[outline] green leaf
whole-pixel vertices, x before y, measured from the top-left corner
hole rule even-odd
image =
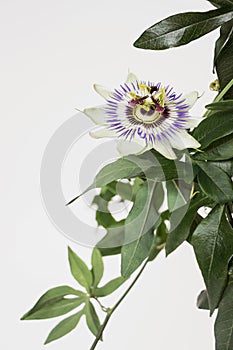
[[[220,168],[226,173],[230,176],[232,176],[233,174],[233,159],[225,161],[221,161],[211,162],[215,165]]]
[[[231,19],[231,21],[224,23],[221,27],[220,32],[220,36],[218,40],[216,42],[215,48],[214,65],[216,64],[217,60],[220,55],[222,51],[226,45],[232,33],[233,29],[233,22]]]
[[[167,192],[167,196],[168,208],[170,212],[171,212],[185,205],[189,202],[191,190],[190,185],[188,185],[183,181],[172,180],[166,182]]]
[[[137,241],[134,241],[123,246],[121,252],[121,272],[122,276],[127,278],[131,276],[131,275],[141,264],[149,255],[153,241],[153,230],[148,231],[145,235],[144,233]]]
[[[122,284],[128,279],[121,276],[112,280],[103,286],[95,289],[94,292],[94,296],[99,297],[104,297],[111,294],[112,293],[122,285]]]
[[[72,315],[67,318],[63,320],[56,326],[52,330],[49,334],[45,342],[45,344],[47,344],[64,336],[69,333],[74,329],[75,329],[79,322],[83,314],[83,310],[82,310],[77,313],[73,315]]]
[[[108,206],[109,202],[116,194],[116,186],[117,182],[113,180],[113,182],[101,188],[101,190],[100,194],[95,196],[93,200],[92,204],[95,204],[99,207],[96,211],[96,220],[99,226],[103,226],[105,228],[114,225],[116,221],[110,212]]]
[[[147,151],[140,155],[131,155],[127,157],[122,158],[116,161],[105,166],[96,176],[93,184],[88,187],[81,195],[77,196],[70,201],[67,205],[72,203],[82,195],[92,189],[105,186],[110,183],[117,180],[141,177],[148,179],[160,181],[175,179],[179,178],[184,179],[187,177],[189,180],[190,172],[190,165],[187,160],[187,162],[170,160],[164,157],[155,151]]]
[[[209,117],[205,119],[194,129],[193,136],[196,139],[201,143],[201,149],[205,148],[213,142],[223,137],[233,133],[233,114],[228,111],[223,113],[221,112],[217,112],[213,114]]]
[[[193,234],[191,242],[194,248],[195,254],[204,279],[209,298],[210,312],[212,313],[218,305],[227,282],[228,268],[229,261],[233,254],[233,230],[226,219],[225,210],[225,206],[221,205],[217,205],[206,218],[202,220]]]
[[[190,12],[174,15],[159,22],[149,28],[138,38],[134,44],[137,48],[156,50],[160,50],[184,45],[210,32],[220,26],[224,23],[232,19],[233,15],[233,11],[226,8],[216,10],[212,10],[207,12]]]
[[[86,320],[89,330],[96,336],[97,336],[100,326],[101,326],[100,323],[98,316],[93,305],[89,300],[86,304],[85,308]]]
[[[125,220],[120,220],[122,221],[117,222],[113,225],[112,226],[107,228],[107,234],[98,242],[97,247],[100,251],[103,257],[104,256],[119,254],[121,252],[121,248],[124,243],[125,231]]]
[[[197,164],[201,169],[198,174],[198,182],[203,192],[209,197],[213,200],[218,203],[223,203],[228,202],[233,200],[233,185],[230,176],[226,174],[223,170],[212,163],[208,162],[197,161]]]
[[[233,33],[232,31],[230,36],[228,40],[223,48],[220,53],[217,59],[216,60],[216,68],[218,76],[221,89],[222,91],[228,83],[233,79],[233,62],[232,58],[233,54]],[[224,99],[233,99],[233,87],[231,87],[231,89],[225,94]]]
[[[132,187],[133,191],[133,195],[132,200],[135,201],[136,195],[138,191],[142,186],[144,184],[144,180],[140,179],[142,178],[137,177],[132,181],[134,181]]]
[[[210,104],[205,106],[208,110],[221,111],[225,111],[223,112],[229,111],[233,111],[233,100],[223,100],[219,102],[214,102]]]
[[[100,251],[96,248],[94,248],[92,254],[92,263],[93,281],[93,288],[96,288],[102,278],[104,270],[104,266],[102,258]]]
[[[20,320],[39,319],[50,318],[59,316],[64,314],[72,310],[80,305],[85,301],[86,295],[82,292],[74,289],[68,286],[62,286],[56,287],[51,289],[44,294],[42,296],[34,306],[34,307],[25,314]],[[78,298],[66,299],[63,297],[74,295],[80,297]]]
[[[162,221],[161,224],[157,227],[156,231],[151,247],[148,259],[149,261],[153,261],[158,255],[165,246],[165,244],[167,237],[167,229],[166,225],[164,221],[166,219],[168,219],[168,212],[165,212],[161,214]]]
[[[118,195],[123,199],[121,200],[127,200],[132,201],[133,195],[133,188],[131,184],[129,183],[124,183],[120,181],[118,182],[117,183],[116,190]]]
[[[183,207],[178,209],[173,212],[170,221],[171,225],[171,229],[169,230],[166,242],[166,254],[167,256],[182,244],[188,237],[190,233],[191,226],[194,220],[197,213],[198,209],[205,205],[209,204],[209,199],[201,193],[194,196],[194,197],[186,207],[186,208]],[[179,218],[183,216],[182,220]],[[177,223],[178,221],[178,225],[176,225]]]
[[[194,155],[194,159],[199,160],[215,160],[213,161],[222,160],[227,160],[233,157],[233,133],[220,139],[212,143],[202,152]]]
[[[129,277],[140,265],[149,254],[153,238],[153,230],[160,224],[160,218],[158,212],[158,206],[160,206],[161,200],[161,195],[157,197],[157,193],[156,191],[158,184],[150,181],[149,183],[145,182],[137,194],[134,205],[131,210],[125,222],[125,242],[131,242],[123,245],[121,252],[121,274],[125,277]],[[161,190],[160,185],[157,189]],[[159,204],[155,203],[158,199]]]
[[[208,0],[209,2],[218,8],[220,7],[224,7],[227,6],[232,7],[233,5],[233,0]]]
[[[233,350],[233,275],[230,275],[228,285],[225,290],[221,301],[219,305],[218,313],[215,324],[216,350]]]
[[[197,299],[197,306],[199,309],[208,310],[209,310],[209,301],[208,294],[206,290],[203,290],[199,295]]]
[[[89,293],[92,283],[92,276],[91,272],[88,268],[86,264],[72,251],[70,247],[68,249],[68,254],[70,266],[70,269],[73,276],[77,281],[80,285],[82,285]]]

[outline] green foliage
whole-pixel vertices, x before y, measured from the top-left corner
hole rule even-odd
[[[215,324],[216,349],[217,350],[231,350],[233,347],[233,275],[231,270],[231,274],[229,276],[228,284],[225,290],[221,301],[219,305],[218,313]]]
[[[183,180],[178,181],[176,180],[166,181],[167,195],[168,210],[171,212],[185,205],[189,202],[191,189],[190,190],[190,185],[186,184]]]
[[[42,296],[31,310],[30,310],[20,319],[24,320],[37,319],[42,319],[56,317],[67,313],[77,307],[81,305],[85,300],[85,294],[72,288],[68,286],[62,286],[56,287],[51,289],[44,294]],[[73,298],[66,298],[64,297],[71,296],[72,294]]]
[[[208,0],[210,3],[219,8],[220,7],[232,7],[233,5],[233,0]]]
[[[86,264],[70,249],[72,248],[68,248],[68,254],[70,266],[70,269],[73,276],[81,286],[83,286],[89,293],[92,283],[92,276],[91,272],[88,268]]]
[[[171,227],[168,233],[166,244],[166,254],[168,255],[171,253],[189,237],[190,233],[191,226],[197,214],[198,209],[207,204],[211,201],[205,195],[201,194],[196,194],[190,201],[185,208],[180,208],[174,211],[170,219]]]
[[[103,286],[95,289],[94,293],[96,297],[103,297],[107,296],[111,294],[123,284],[123,283],[128,279],[121,276],[112,280]]]
[[[222,25],[224,23],[232,19],[233,15],[233,9],[222,8],[217,10],[213,10],[206,12],[191,12],[183,13],[171,16],[157,23],[149,28],[135,41],[134,46],[144,49],[157,50],[161,50],[173,47],[184,45],[208,33]]]
[[[80,307],[80,309],[57,324],[47,337],[45,344],[49,343],[67,334],[77,327],[83,314],[89,329],[96,338],[91,350],[96,346],[110,317],[138,279],[148,262],[152,262],[165,247],[167,256],[187,240],[192,245],[207,288],[198,295],[197,308],[213,311],[218,307],[218,314],[215,325],[216,350],[233,350],[233,277],[232,273],[233,237],[233,120],[233,0],[208,0],[216,9],[206,12],[194,12],[182,13],[168,17],[147,29],[133,45],[142,49],[161,50],[187,44],[220,27],[220,35],[215,45],[214,66],[219,80],[220,90],[214,101],[208,104],[202,121],[191,133],[201,144],[201,148],[184,156],[183,151],[176,150],[177,161],[167,159],[153,149],[140,155],[131,155],[114,161],[101,169],[95,177],[93,182],[83,193],[95,188],[100,188],[100,193],[94,197],[93,202],[97,207],[96,214],[96,223],[106,229],[106,234],[92,251],[91,270],[80,257],[69,248],[68,252],[71,273],[80,286],[84,288],[85,292],[66,286],[55,287],[46,292],[31,309],[23,316],[21,320],[45,319],[64,315]],[[104,272],[104,256],[121,254],[121,275],[101,285]],[[141,270],[114,306],[110,308],[103,306],[99,298],[106,297],[118,289],[142,265]],[[127,217],[117,222],[109,209],[109,203],[117,198],[123,201],[132,201],[132,208]],[[199,209],[207,207],[210,212],[204,219]],[[102,325],[96,305],[106,316]],[[67,204],[70,204],[80,197],[79,194]],[[164,201],[167,206],[161,211]],[[166,197],[163,189],[166,188]]]
[[[197,306],[199,309],[208,310],[209,310],[209,301],[208,294],[206,290],[202,290],[197,299]]]
[[[137,194],[134,205],[125,222],[125,236],[126,244],[123,245],[121,252],[121,272],[123,277],[129,277],[141,264],[148,255],[150,251],[153,240],[153,230],[159,225],[160,221],[158,210],[161,205],[161,200],[164,200],[161,196],[161,185],[159,185],[155,182],[145,182]],[[159,191],[159,195],[157,195],[157,191]]]
[[[117,193],[116,190],[111,187],[116,185],[116,180],[127,179],[138,179],[144,180],[144,179],[161,181],[177,179],[186,179],[186,177],[190,176],[189,162],[185,163],[179,160],[175,161],[167,159],[154,150],[152,151],[148,151],[138,156],[132,155],[119,159],[103,167],[96,176],[94,182],[81,194],[72,199],[67,205],[72,203],[85,193],[94,188],[102,188],[102,193],[94,199],[94,203],[100,206],[104,206],[105,204],[101,202],[100,198],[104,199],[103,196],[106,195],[106,190],[111,186],[110,192]],[[135,194],[134,185],[133,187],[133,194]],[[106,210],[105,206],[102,210]],[[189,168],[187,170],[187,163]]]
[[[216,42],[215,47],[214,64],[216,64],[218,59],[224,48],[228,42],[232,34],[232,28],[233,22],[231,19],[231,21],[224,23],[221,27],[220,32],[220,36],[218,40]]]
[[[233,200],[233,184],[229,175],[225,173],[222,169],[210,162],[206,163],[207,162],[198,161],[197,163],[200,168],[198,175],[198,181],[200,186],[204,193],[214,201],[218,203],[225,203]]]
[[[89,330],[96,336],[97,336],[100,326],[100,321],[98,316],[93,305],[89,300],[86,304],[85,309],[86,320]]]
[[[205,149],[201,153],[197,153],[194,158],[198,160],[211,160],[209,161],[227,160],[233,158],[233,134],[224,137],[212,143]]]
[[[209,117],[203,120],[193,132],[193,136],[199,141],[201,145],[201,149],[205,148],[215,141],[233,133],[233,114],[229,111],[225,112],[227,113],[217,112],[211,115],[211,117]]]
[[[112,215],[109,210],[108,205],[110,201],[116,194],[116,186],[117,182],[113,180],[113,182],[101,188],[101,190],[100,194],[95,196],[93,200],[92,204],[96,204],[98,208],[96,211],[96,220],[99,226],[104,226],[102,227],[107,228],[115,224],[116,221]]]
[[[76,328],[84,312],[83,309],[75,314],[70,316],[67,318],[63,320],[56,326],[55,326],[49,334],[45,342],[45,344],[47,344],[64,336],[69,333],[74,329]]]
[[[215,52],[215,65],[219,79],[221,90],[233,79],[233,62],[232,58],[233,54],[233,32],[232,28],[233,24],[233,20],[224,24],[221,28],[220,37],[216,43]],[[227,93],[224,98],[227,99],[233,99],[233,87]]]
[[[214,102],[206,106],[206,107],[208,110],[221,111],[231,111],[232,113],[233,109],[233,100],[223,100],[219,102]]]
[[[98,242],[97,246],[103,256],[113,255],[122,253],[121,252],[121,248],[124,243],[125,231],[125,220],[124,220],[117,222],[113,225],[107,228],[107,233],[103,238],[103,239]]]
[[[165,220],[168,220],[169,214],[169,212],[168,211],[161,213],[161,220],[162,220],[159,226],[156,228],[155,233],[151,247],[148,258],[148,261],[153,261],[165,246],[165,244],[167,237],[167,228],[165,222]]]
[[[212,313],[218,305],[227,282],[228,270],[228,265],[233,253],[233,231],[226,218],[225,209],[225,205],[217,205],[205,219],[199,224],[192,237],[192,242],[198,263],[202,273],[208,293],[210,310]],[[228,242],[224,244],[223,242]]]
[[[93,288],[96,288],[101,280],[103,276],[104,270],[104,266],[101,253],[100,252],[97,248],[94,248],[92,254],[92,264],[93,282]]]
[[[92,270],[89,270],[87,266],[78,255],[68,248],[70,266],[72,274],[80,285],[84,287],[87,291],[86,293],[68,286],[61,286],[53,288],[46,292],[38,301],[33,308],[26,313],[20,320],[29,320],[53,318],[66,314],[82,305],[82,309],[70,316],[64,319],[55,326],[49,334],[45,342],[47,344],[66,335],[67,334],[77,327],[82,316],[85,315],[88,329],[96,336],[100,328],[100,320],[91,299],[97,300],[101,307],[102,311],[106,312],[109,310],[102,306],[98,298],[111,294],[127,280],[121,276],[111,280],[103,286],[99,287],[104,271],[104,266],[101,253],[96,247],[93,250],[91,259],[92,263]]]

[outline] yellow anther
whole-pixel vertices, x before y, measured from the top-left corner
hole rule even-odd
[[[164,107],[165,101],[165,95],[166,93],[165,88],[161,88],[159,91],[154,94],[153,93],[153,98],[157,100],[158,100],[160,106],[163,107]]]
[[[129,95],[134,99],[138,98],[137,97],[137,95],[133,92],[129,92]]]
[[[159,101],[160,106],[163,107],[164,107],[164,106],[165,100],[164,102],[165,98],[165,93],[166,93],[164,88],[161,88],[159,92],[160,92]]]
[[[139,84],[140,91],[141,90],[146,90],[148,93],[150,91],[150,87],[145,84]]]

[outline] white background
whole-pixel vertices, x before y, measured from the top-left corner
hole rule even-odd
[[[217,31],[184,47],[159,52],[138,50],[131,45],[146,28],[168,15],[189,10],[211,10],[211,5],[205,0],[152,1],[124,0],[113,1],[47,0],[0,0],[1,69],[1,159],[2,167],[1,214],[2,234],[1,251],[1,315],[2,322],[0,342],[3,350],[17,349],[32,350],[43,349],[43,343],[49,331],[58,321],[54,319],[45,321],[18,321],[23,313],[29,309],[44,291],[58,285],[69,284],[75,287],[75,282],[69,274],[67,259],[67,245],[71,245],[85,261],[89,261],[91,250],[73,243],[64,238],[51,223],[44,210],[41,199],[39,178],[40,166],[44,150],[51,136],[59,126],[75,113],[75,106],[80,109],[102,103],[91,87],[95,82],[114,87],[123,82],[129,69],[134,72],[142,79],[154,80],[172,84],[176,91],[195,91],[206,92],[192,113],[201,114],[205,106],[215,95],[208,90],[209,83],[216,78],[212,73],[213,42],[218,35]],[[205,311],[197,311],[195,304],[197,295],[203,287],[203,282],[191,248],[185,244],[165,260],[164,253],[149,266],[135,287],[113,317],[107,328],[103,343],[97,348],[104,350],[128,349],[189,350],[210,350],[214,349],[213,322]],[[48,350],[89,350],[93,338],[82,320],[78,329],[62,339],[46,346]],[[108,259],[111,266],[107,268],[106,279],[119,271],[116,259]],[[117,295],[105,303],[113,303]]]

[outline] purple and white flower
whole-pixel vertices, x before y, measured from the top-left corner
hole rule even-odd
[[[182,150],[188,148],[197,148],[201,146],[186,130],[192,128],[200,122],[200,118],[192,118],[189,114],[189,110],[194,104],[198,98],[198,93],[194,91],[188,95],[176,94],[171,86],[163,86],[159,83],[147,82],[138,80],[134,74],[129,73],[126,82],[112,92],[99,85],[94,85],[96,92],[100,94],[106,101],[105,105],[97,108],[88,108],[83,111],[99,127],[90,133],[91,137],[100,138],[106,137],[118,139],[118,149],[121,155],[140,154],[153,148],[165,157],[169,159],[176,159],[176,155],[173,149]]]

